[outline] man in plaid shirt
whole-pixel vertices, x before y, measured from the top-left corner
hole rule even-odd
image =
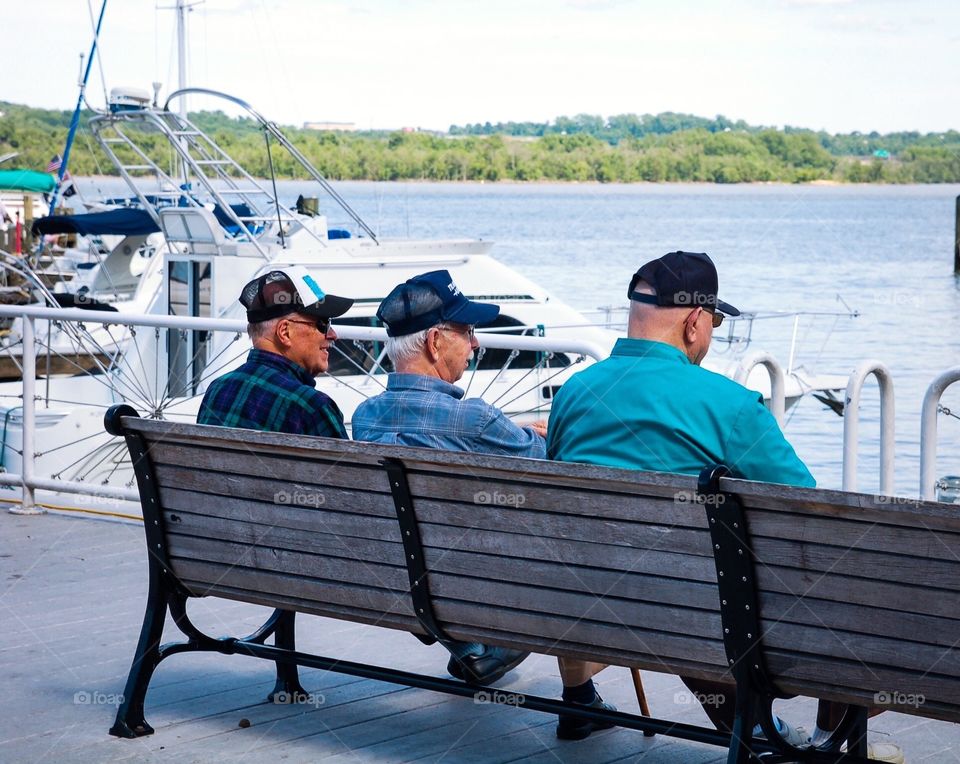
[[[348,438],[340,409],[330,397],[315,389],[315,376],[328,370],[329,347],[337,338],[329,320],[346,312],[354,304],[352,300],[325,293],[302,265],[271,271],[247,283],[239,299],[247,310],[248,332],[254,346],[243,365],[213,382],[206,391],[197,416],[198,424],[343,438]]]

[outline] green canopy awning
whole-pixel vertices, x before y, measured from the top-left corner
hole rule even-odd
[[[52,191],[56,182],[54,176],[50,174],[26,169],[10,169],[8,170],[0,170],[0,190],[9,190],[42,193],[48,193]]]

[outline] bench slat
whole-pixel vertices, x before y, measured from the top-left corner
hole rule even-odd
[[[171,535],[169,539],[169,550],[172,557],[192,560],[243,566],[247,568],[254,567],[260,570],[310,577],[319,580],[357,584],[374,584],[391,591],[405,594],[409,585],[406,568],[397,566],[379,565],[375,566],[366,561],[351,560],[324,554],[308,554],[268,546],[236,544],[208,538],[202,539],[187,536]]]
[[[222,586],[272,596],[294,597],[318,605],[330,604],[342,606],[348,610],[353,606],[364,611],[379,611],[414,617],[409,597],[405,592],[399,593],[369,585],[365,586],[342,583],[330,587],[329,582],[314,578],[277,573],[236,566],[179,558],[174,561],[174,568],[179,578],[193,582],[200,589],[194,589],[198,596],[209,596],[206,592]]]
[[[811,681],[823,683],[825,676],[829,676],[837,698],[851,701],[855,698],[882,692],[894,692],[924,696],[925,700],[938,703],[945,707],[954,707],[955,720],[960,719],[956,679],[944,678],[935,674],[900,670],[853,661],[846,661],[813,654],[804,655],[771,649],[766,652],[768,666],[778,678],[778,684],[785,689],[795,689],[802,694],[808,692],[806,682]]]
[[[838,588],[837,582],[822,574],[812,575],[806,571],[769,565],[763,565],[756,568],[756,575],[761,596],[763,592],[774,592],[836,602],[901,610],[906,613],[916,613],[934,616],[954,617],[959,612],[955,597],[936,596],[928,597],[918,596],[918,588],[884,581],[849,577],[844,579],[843,588]]]
[[[869,551],[798,541],[754,537],[751,543],[757,566],[761,568],[770,562],[780,567],[790,567],[838,578],[848,576],[882,581],[895,576],[899,583],[916,585],[925,589],[936,588],[957,591],[956,585],[960,580],[960,559],[950,562],[938,560],[925,560],[922,567],[915,564],[916,559],[884,552]]]
[[[562,652],[566,645],[572,643],[591,646],[618,655],[622,665],[631,665],[641,659],[648,661],[658,659],[666,664],[672,658],[688,659],[695,654],[703,663],[725,670],[727,662],[722,640],[699,637],[688,637],[679,633],[670,634],[658,631],[635,628],[625,629],[623,623],[591,621],[586,619],[545,615],[493,606],[481,606],[438,598],[436,602],[436,611],[442,622],[447,616],[459,626],[449,628],[451,635],[458,632],[473,639],[481,635],[486,638],[493,636],[495,644],[508,636],[524,635],[528,650],[542,653],[547,645]],[[466,625],[479,629],[476,633],[463,629]]]
[[[204,518],[186,513],[176,513],[182,520],[168,532],[168,539],[177,534],[199,539],[208,538],[245,545],[263,545],[291,551],[320,554],[379,565],[400,566],[404,564],[403,549],[400,543],[363,539],[344,538],[333,534],[316,533],[309,536],[282,528],[266,525],[240,524],[219,518]],[[197,517],[202,519],[192,523]]]
[[[716,582],[716,571],[712,558],[672,553],[668,550],[654,550],[554,539],[548,540],[529,539],[524,555],[539,560],[561,562],[569,566],[604,567],[627,572],[648,572],[683,579],[708,582]],[[479,530],[464,531],[441,525],[423,524],[420,529],[428,564],[432,566],[432,560],[453,550],[490,554],[502,554],[505,534]]]
[[[537,477],[529,473],[494,476],[469,474],[453,477],[446,471],[409,471],[407,477],[411,492],[420,499],[418,506],[425,503],[424,499],[456,502],[481,509],[502,506],[509,507],[517,505],[524,510],[540,510],[562,513],[570,506],[570,494],[555,487],[534,482]],[[634,486],[629,486],[629,492],[622,492],[623,485],[598,482],[578,490],[576,515],[632,522],[649,522],[661,525],[668,519],[677,525],[707,530],[706,518],[702,506],[688,502],[675,500],[678,493],[672,486],[658,487],[653,495],[636,493]]]
[[[550,615],[560,613],[575,619],[589,619],[596,622],[625,626],[635,629],[645,629],[672,632],[720,640],[722,631],[719,612],[708,612],[676,606],[652,605],[648,603],[597,595],[579,590],[564,590],[447,575],[433,575],[431,579],[431,593],[436,597],[469,605],[495,602],[516,612],[522,611]]]
[[[483,530],[509,532],[525,550],[531,535],[548,543],[555,539],[593,543],[599,538],[606,544],[630,547],[665,549],[678,553],[712,557],[709,532],[705,530],[689,529],[681,525],[656,524],[595,518],[589,515],[585,507],[579,505],[573,513],[549,512],[534,509],[484,506],[464,506],[449,502],[435,502],[417,497],[414,503],[419,523]],[[512,554],[509,548],[503,548],[503,554]]]
[[[923,615],[896,610],[819,600],[808,596],[801,599],[793,595],[786,595],[762,591],[759,601],[761,615],[765,620],[807,624],[814,620],[825,628],[911,640],[921,637],[929,644],[949,648],[953,647],[960,632],[960,623],[957,619]]]
[[[751,510],[748,514],[750,535],[778,539],[800,538],[806,543],[819,543],[868,551],[886,552],[912,557],[953,562],[960,560],[960,534],[941,531],[933,532],[927,527],[914,528],[883,524],[861,517],[846,519],[817,515]]]

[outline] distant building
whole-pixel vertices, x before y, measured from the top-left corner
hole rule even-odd
[[[358,129],[355,123],[349,122],[339,122],[324,121],[320,122],[304,122],[303,129],[322,131],[337,131],[352,132]]]

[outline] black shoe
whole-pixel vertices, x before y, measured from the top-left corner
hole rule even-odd
[[[453,677],[472,684],[488,685],[494,683],[517,666],[528,656],[529,652],[508,649],[503,647],[485,646],[484,651],[478,655],[468,655],[461,658],[452,655],[447,666],[447,670]]]
[[[568,740],[581,740],[587,738],[592,732],[609,729],[615,726],[613,722],[599,721],[592,721],[566,715],[560,714],[558,718],[558,723],[556,729],[556,736],[561,739]],[[614,711],[618,710],[615,706],[604,702],[600,696],[596,694],[594,701],[585,707]]]

